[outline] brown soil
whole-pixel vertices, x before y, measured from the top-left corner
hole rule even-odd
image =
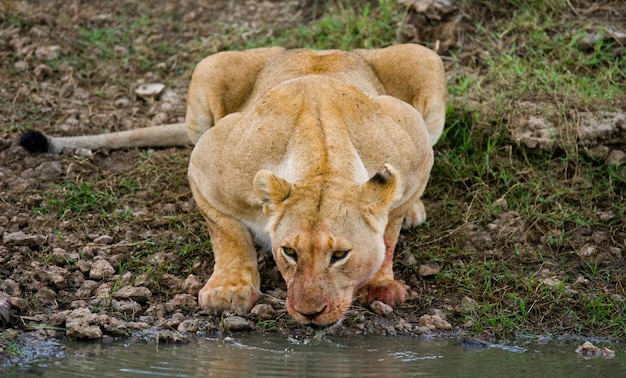
[[[226,28],[248,30],[252,39],[261,22],[285,25],[307,22],[320,14],[311,0],[248,2],[182,0],[157,7],[141,1],[72,2],[52,0],[41,2],[4,2],[3,28],[0,32],[0,124],[0,271],[0,327],[37,331],[51,337],[97,338],[128,335],[141,330],[160,330],[159,338],[176,339],[186,332],[246,329],[264,333],[310,334],[314,331],[293,322],[283,308],[285,286],[268,252],[259,254],[259,265],[263,275],[261,306],[245,319],[213,317],[198,310],[195,297],[200,286],[211,276],[212,260],[206,227],[193,202],[185,176],[190,149],[97,151],[92,154],[32,155],[16,145],[16,139],[28,127],[56,135],[78,135],[183,121],[186,89],[191,69],[207,52],[226,47],[233,35],[220,32]],[[458,291],[439,298],[437,283],[431,277],[443,267],[424,257],[417,260],[408,252],[419,229],[402,235],[398,249],[397,275],[411,287],[408,303],[387,316],[384,308],[370,310],[354,307],[341,325],[327,331],[336,335],[465,333],[471,326],[460,321],[475,301]],[[481,226],[474,224],[430,235],[431,243],[460,243],[491,258],[513,258],[504,248],[514,241],[526,262],[535,259],[540,236],[528,234],[529,226],[512,210]],[[577,243],[601,250],[606,264],[623,271],[625,265],[619,247],[626,235],[613,229],[580,229]],[[144,100],[133,91],[143,83],[166,83],[166,92],[156,100]],[[547,286],[559,275],[558,266],[532,267]],[[445,49],[458,43],[449,28],[441,28]],[[109,37],[118,40],[113,49],[105,49],[97,43]],[[434,217],[446,204],[431,201],[430,214]],[[536,329],[536,333],[558,331],[556,322]],[[419,36],[407,28],[405,39],[419,40]],[[428,30],[420,34],[429,39],[438,30]],[[123,35],[114,34],[116,24]],[[463,263],[457,259],[444,264]]]

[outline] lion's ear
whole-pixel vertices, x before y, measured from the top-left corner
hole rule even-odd
[[[263,204],[264,212],[271,210],[274,206],[278,205],[288,198],[291,192],[292,184],[285,180],[274,175],[271,171],[265,170],[260,170],[255,176],[253,184],[254,186],[254,191]]]
[[[372,213],[386,212],[393,201],[399,197],[398,189],[399,187],[398,183],[399,179],[398,174],[394,167],[389,164],[385,164],[384,169],[373,176],[362,186],[362,193],[361,191],[362,200]]]

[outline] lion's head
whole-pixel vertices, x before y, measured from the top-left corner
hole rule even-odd
[[[270,233],[273,254],[278,267],[287,284],[288,292],[286,305],[289,313],[301,323],[317,326],[327,326],[339,321],[352,302],[355,290],[364,285],[381,267],[385,254],[385,247],[383,239],[389,208],[397,197],[398,175],[391,165],[386,165],[384,170],[363,184],[333,177],[320,176],[291,183],[266,170],[258,172],[254,181],[255,191],[263,203],[264,211],[270,218]]]

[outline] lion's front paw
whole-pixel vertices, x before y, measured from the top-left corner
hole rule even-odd
[[[417,200],[405,216],[402,227],[406,229],[414,227],[426,221],[426,211],[423,203],[421,200]]]
[[[404,303],[406,298],[407,293],[406,286],[401,282],[397,280],[388,280],[366,285],[359,290],[358,294],[359,302],[363,305],[368,305],[377,300],[382,302],[392,307],[396,307],[396,306]]]
[[[198,293],[198,300],[201,308],[217,314],[229,310],[241,315],[246,315],[259,298],[260,292],[258,285],[254,285],[251,280],[247,280],[240,277],[223,278],[213,275],[205,285]]]

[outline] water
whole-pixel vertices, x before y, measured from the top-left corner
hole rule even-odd
[[[496,345],[489,347],[472,346],[455,339],[423,339],[404,337],[363,337],[345,338],[325,337],[320,340],[310,339],[299,340],[274,336],[238,335],[232,339],[210,338],[197,338],[187,344],[162,344],[133,341],[102,343],[72,342],[66,345],[62,357],[56,358],[47,357],[33,362],[30,367],[0,371],[0,376],[15,377],[255,377],[505,377],[586,377],[626,377],[626,344],[611,344],[617,355],[612,359],[585,359],[573,351],[580,342],[553,342],[546,344],[530,343],[526,345]],[[600,347],[608,345],[596,343]]]

